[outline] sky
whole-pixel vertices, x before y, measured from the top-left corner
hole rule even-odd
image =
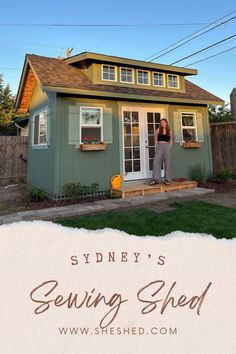
[[[1,5],[0,28],[0,72],[3,76],[4,84],[9,83],[13,95],[17,93],[25,56],[28,53],[51,57],[65,57],[67,49],[73,48],[72,55],[87,51],[141,60],[149,61],[161,54],[167,48],[171,49],[187,40],[199,35],[198,37],[160,57],[152,62],[168,65],[212,45],[212,47],[177,63],[173,65],[184,67],[194,62],[196,64],[187,67],[198,70],[198,75],[188,77],[189,80],[226,101],[230,102],[230,93],[236,85],[236,6],[234,0],[226,0],[220,3],[212,0],[187,1],[131,0],[94,0],[86,1],[72,0],[68,2],[60,2],[56,0],[43,0],[36,2],[23,0],[19,1],[3,1]],[[217,25],[220,25],[207,33],[201,34]],[[196,63],[210,56],[215,56],[203,61]],[[213,45],[221,41],[218,45]]]

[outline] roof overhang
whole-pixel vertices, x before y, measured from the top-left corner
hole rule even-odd
[[[36,82],[36,81],[40,81],[39,80],[33,68],[30,64],[30,62],[26,56],[23,68],[19,86],[18,91],[16,96],[15,109],[18,113],[27,113],[32,95]]]
[[[80,54],[64,59],[65,62],[70,65],[77,64],[75,63],[86,61],[98,62],[114,64],[127,66],[132,67],[149,69],[158,70],[186,75],[197,75],[198,71],[194,69],[187,68],[168,65],[160,64],[144,61],[134,59],[130,59],[121,57],[112,56],[100,54],[88,52],[85,52]]]
[[[85,90],[68,88],[58,87],[46,86],[41,87],[44,91],[55,92],[65,94],[70,94],[82,96],[96,97],[107,98],[112,98],[122,100],[132,100],[156,102],[186,104],[209,105],[209,104],[216,105],[223,105],[223,100],[216,101],[212,101],[201,99],[198,100],[185,98],[171,97],[153,96],[142,94],[143,95],[135,94],[126,94],[114,92],[101,91],[95,90]]]

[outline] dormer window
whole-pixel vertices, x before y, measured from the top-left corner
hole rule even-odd
[[[136,68],[136,69],[119,65],[101,64],[100,69],[101,67],[101,76],[100,80],[110,82],[122,83],[136,85],[149,86],[155,88],[159,88],[180,89],[180,76],[176,74],[160,72],[152,70],[145,70]]]
[[[168,87],[173,88],[179,88],[179,77],[177,75],[169,74],[168,75]]]
[[[125,68],[120,68],[120,82],[129,83],[134,83],[134,71],[133,69]]]
[[[137,71],[137,84],[146,85],[150,85],[149,73],[148,71],[138,70]]]
[[[102,80],[111,81],[116,81],[117,79],[117,68],[114,66],[106,65],[102,65]]]
[[[153,86],[157,86],[161,87],[165,86],[164,78],[164,74],[162,73],[153,73]]]

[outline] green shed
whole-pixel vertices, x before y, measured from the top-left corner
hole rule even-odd
[[[167,118],[174,135],[174,141],[172,149],[172,178],[189,178],[191,169],[200,164],[204,167],[207,173],[212,173],[212,160],[210,134],[208,115],[208,104],[223,104],[222,100],[187,80],[185,76],[197,74],[197,70],[87,52],[63,59],[43,57],[36,55],[26,55],[16,101],[16,111],[25,113],[29,112],[30,119],[27,182],[43,190],[52,198],[63,198],[64,194],[63,186],[70,182],[78,182],[82,185],[99,184],[101,190],[105,191],[109,189],[112,175],[123,174],[125,183],[149,180],[152,176],[152,166],[155,149],[154,144],[154,134],[161,118]]]

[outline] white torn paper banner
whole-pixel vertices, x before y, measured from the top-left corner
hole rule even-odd
[[[234,354],[236,346],[236,271],[236,240],[218,240],[208,235],[190,234],[177,231],[164,237],[142,237],[132,236],[120,231],[108,229],[94,231],[67,228],[48,222],[32,221],[0,226],[0,258],[1,280],[0,305],[0,353],[9,354],[74,354],[159,353],[190,354]]]

